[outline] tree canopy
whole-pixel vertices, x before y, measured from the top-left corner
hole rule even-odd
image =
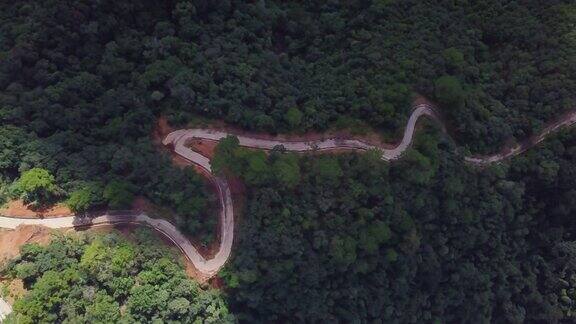
[[[131,239],[117,232],[104,235],[76,236],[58,236],[46,248],[35,244],[23,246],[20,256],[10,261],[3,271],[3,275],[24,280],[25,286],[29,291],[14,304],[14,312],[6,319],[6,323],[50,323],[55,322],[78,323],[131,323],[154,322],[187,323],[234,323],[234,318],[229,312],[222,294],[210,289],[204,289],[186,275],[175,251],[169,250],[148,230],[138,230]]]
[[[299,157],[278,148],[268,153],[243,149],[233,137],[220,142],[211,166],[218,175],[238,175],[249,187],[235,255],[223,275],[228,285],[227,300],[239,319],[246,322],[344,322],[381,321],[390,323],[573,322],[575,293],[574,264],[575,138],[565,133],[509,163],[475,170],[463,165],[461,152],[485,153],[498,151],[506,140],[527,138],[576,105],[576,4],[571,0],[304,1],[180,0],[166,1],[88,0],[0,1],[0,202],[15,194],[33,203],[59,196],[79,213],[96,207],[126,208],[136,196],[171,209],[180,229],[197,238],[215,227],[209,203],[215,201],[192,168],[174,168],[168,155],[160,153],[150,136],[160,115],[179,127],[202,118],[218,119],[248,131],[283,132],[323,131],[335,125],[369,125],[390,140],[404,128],[415,96],[422,96],[438,104],[457,143],[424,134],[402,160],[388,165],[378,160],[377,154]],[[136,322],[192,320],[193,316],[215,322],[228,317],[218,293],[201,293],[167,260],[150,256],[154,265],[138,256],[154,249],[153,243],[138,253],[116,239],[119,245],[100,243],[59,244],[52,253],[29,245],[9,271],[31,285],[32,293],[14,306],[21,321],[115,322],[122,316]]]
[[[47,170],[40,168],[33,168],[23,173],[19,179],[14,184],[14,191],[16,195],[24,200],[24,202],[37,206],[48,203],[59,193],[59,189],[56,185],[54,176]]]
[[[328,156],[302,156],[298,161],[302,175],[294,190],[272,184],[252,185],[246,205],[246,215],[239,226],[235,254],[222,274],[227,281],[230,307],[244,322],[324,322],[328,321],[406,323],[486,323],[561,323],[574,321],[574,295],[573,232],[576,225],[572,216],[576,210],[573,172],[576,147],[576,136],[573,132],[562,134],[508,162],[486,168],[467,167],[451,142],[430,131],[418,135],[416,144],[406,158],[390,164],[380,161],[377,153]]]
[[[229,136],[220,141],[216,147],[214,156],[211,161],[211,168],[218,174],[224,174],[227,172],[240,177],[249,185],[276,185],[286,188],[294,188],[298,183],[300,179],[300,167],[296,155],[292,153],[286,153],[283,147],[276,148],[268,154],[260,150],[251,150],[246,148],[240,147],[238,139],[234,136]]]

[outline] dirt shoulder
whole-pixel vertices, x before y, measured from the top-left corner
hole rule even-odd
[[[61,203],[43,208],[38,209],[34,209],[27,205],[21,200],[14,200],[7,203],[6,206],[0,209],[0,215],[9,217],[26,218],[50,218],[66,216],[73,216],[74,214],[68,207]]]
[[[0,264],[5,261],[18,255],[21,247],[25,244],[32,243],[37,243],[43,245],[47,245],[50,241],[52,236],[53,230],[43,226],[20,226],[14,230],[0,230]]]
[[[19,253],[22,246],[29,243],[36,243],[42,245],[47,245],[51,241],[54,231],[48,228],[41,226],[21,226],[13,230],[8,230],[0,229],[0,265],[17,256]],[[3,296],[8,303],[13,304],[16,299],[26,293],[21,280],[7,280],[0,277],[0,289],[2,289],[8,293]]]

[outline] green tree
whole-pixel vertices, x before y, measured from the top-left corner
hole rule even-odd
[[[61,192],[55,183],[55,179],[47,170],[40,168],[34,168],[24,172],[18,181],[16,181],[14,188],[15,193],[26,203],[37,206],[50,202]]]
[[[103,192],[103,196],[107,201],[110,208],[117,209],[128,208],[134,199],[134,195],[132,190],[132,186],[128,182],[117,180],[113,180],[105,187]]]
[[[286,113],[284,117],[284,118],[290,127],[290,128],[295,129],[299,127],[301,123],[303,115],[301,111],[297,108],[295,107],[291,107]]]
[[[22,162],[23,157],[26,153],[24,150],[27,141],[31,141],[32,140],[28,134],[20,128],[12,126],[0,126],[0,171],[4,174],[16,173],[23,161]]]
[[[250,184],[256,185],[260,185],[266,183],[271,180],[272,176],[272,172],[271,167],[268,163],[266,155],[263,151],[255,151],[243,150],[241,156],[244,161],[245,168],[242,173],[243,178]]]
[[[342,175],[343,175],[343,171],[339,164],[337,158],[330,156],[323,156],[315,160],[313,165],[313,169],[316,176],[318,180],[332,182],[337,182]]]
[[[329,254],[333,257],[335,261],[344,265],[349,265],[355,262],[357,258],[357,252],[356,250],[357,246],[357,242],[352,237],[348,236],[335,236],[331,241]]]
[[[464,60],[464,56],[461,51],[460,51],[456,48],[452,47],[447,49],[443,52],[443,56],[450,68],[460,68],[465,63]]]
[[[370,253],[374,253],[377,251],[381,244],[386,243],[390,239],[391,235],[391,231],[388,225],[383,222],[378,220],[372,224],[367,228],[361,232],[360,237],[359,247],[364,249]]]
[[[230,135],[220,140],[215,149],[214,157],[210,160],[211,167],[214,173],[219,174],[223,174],[224,171],[227,170],[231,171],[237,174],[239,173],[238,166],[237,152],[239,148],[239,141],[237,137]]]
[[[83,186],[83,187],[72,192],[66,203],[69,208],[76,213],[80,213],[85,212],[103,202],[103,191],[101,187],[95,183],[90,183]]]
[[[450,76],[445,75],[437,79],[434,85],[435,89],[435,96],[439,103],[446,106],[451,107],[460,107],[463,103],[464,98],[465,94],[460,81],[456,77]]]
[[[112,297],[103,292],[98,292],[93,303],[89,304],[86,308],[86,313],[85,317],[87,322],[92,323],[114,323],[118,321],[121,317],[120,312],[120,308],[118,302]]]
[[[272,165],[274,175],[281,185],[290,188],[294,188],[300,181],[300,170],[299,161],[296,155],[290,154],[281,154],[273,163],[273,167]]]
[[[72,287],[80,281],[79,273],[74,269],[67,269],[61,272],[51,271],[45,272],[32,287],[32,291],[23,298],[17,301],[14,305],[14,312],[24,315],[23,323],[31,322],[37,323],[42,322],[56,322],[59,316],[53,312],[54,308],[69,296]]]

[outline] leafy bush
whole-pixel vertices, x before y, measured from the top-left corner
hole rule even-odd
[[[26,203],[31,205],[37,207],[50,202],[60,194],[61,194],[61,190],[56,185],[54,176],[51,175],[49,171],[41,168],[34,168],[24,172],[18,180],[14,184],[13,191],[15,195],[22,199]]]

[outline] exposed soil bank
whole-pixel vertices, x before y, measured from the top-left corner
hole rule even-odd
[[[27,218],[49,218],[65,216],[70,216],[74,214],[68,207],[63,204],[58,204],[38,209],[34,209],[27,205],[21,200],[14,200],[9,202],[8,202],[4,208],[0,209],[0,215],[12,217]]]

